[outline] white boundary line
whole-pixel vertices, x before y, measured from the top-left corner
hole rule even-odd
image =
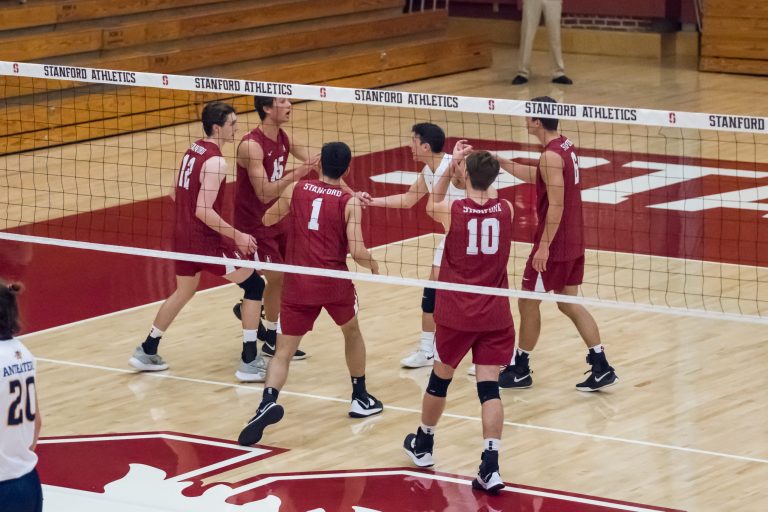
[[[0,239],[55,246],[175,260],[179,259],[201,263],[268,270],[379,283],[384,284],[467,292],[514,298],[526,298],[545,301],[571,303],[611,309],[639,311],[649,313],[661,313],[681,316],[744,322],[768,325],[768,316],[764,317],[669,306],[662,306],[620,301],[610,301],[578,296],[573,296],[480,286],[383,275],[376,275],[360,272],[344,271],[217,257],[206,256],[168,251],[42,237],[4,232],[0,232]],[[405,241],[394,242],[399,245]]]
[[[219,93],[231,97],[249,95],[279,96],[304,100],[434,110],[526,117],[538,116],[582,121],[676,128],[741,132],[759,134],[768,133],[768,118],[764,117],[647,109],[624,107],[569,104],[553,104],[507,99],[474,97],[445,94],[414,93],[405,91],[360,89],[326,86],[304,85],[257,81],[102,69],[73,66],[0,61],[0,75],[86,83]]]
[[[744,456],[667,444],[636,440],[618,437],[593,434],[571,430],[505,421],[505,425],[518,428],[581,437],[594,440],[608,441],[687,453],[710,456],[745,462],[768,464],[768,459]],[[147,377],[232,388],[249,390],[254,392],[263,391],[263,386],[230,383],[211,380],[177,376],[158,372],[156,373],[143,373]],[[141,373],[134,370],[45,358],[36,359],[46,363],[126,374],[134,374]],[[281,395],[320,400],[347,404],[349,400],[332,397],[282,390]],[[445,413],[443,417],[469,421],[480,422],[482,418],[471,416]],[[422,410],[388,405],[385,409],[420,415]]]

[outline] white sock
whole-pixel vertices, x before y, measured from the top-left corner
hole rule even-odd
[[[422,424],[420,428],[426,434],[430,435],[434,435],[436,427],[437,426],[427,426],[423,424]]]
[[[590,347],[590,350],[592,350],[596,353],[600,353],[603,352],[603,345],[601,344],[599,344],[593,347]]]
[[[431,332],[423,331],[421,334],[419,345],[419,349],[427,354],[433,354],[434,349],[434,345],[435,333]]]
[[[484,441],[484,447],[486,450],[495,451],[500,451],[501,440],[500,439],[490,438],[485,438]]]
[[[164,332],[159,329],[153,325],[149,334],[149,337],[154,338],[159,338],[163,336]]]
[[[276,330],[277,326],[277,322],[272,322],[262,318],[261,322],[265,329],[268,330]]]
[[[243,342],[245,343],[254,342],[254,344],[257,340],[257,330],[248,330],[244,329],[243,332]]]
[[[516,350],[519,355],[524,355],[522,354],[530,355],[530,351],[526,351],[519,348],[516,349]]]

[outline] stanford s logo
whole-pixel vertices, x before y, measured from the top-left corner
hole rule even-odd
[[[669,115],[669,123],[671,124],[675,124],[676,122],[676,116],[675,112],[670,112]]]
[[[320,87],[319,93],[321,98],[325,98],[327,95],[327,89],[324,87]]]
[[[13,63],[12,68],[14,73],[18,74],[19,72],[19,64],[17,63]]]
[[[167,75],[163,75],[162,78],[162,83],[165,87],[166,86],[169,84],[169,79]]]
[[[157,509],[161,503],[163,512],[398,512],[404,510],[432,510],[441,512],[447,509],[498,512],[512,510],[568,510],[573,512],[592,511],[597,503],[602,512],[626,510],[626,504],[595,498],[510,486],[495,497],[474,490],[469,478],[407,468],[321,472],[264,474],[264,459],[277,456],[287,450],[263,446],[241,447],[234,442],[171,432],[140,433],[42,439],[38,446],[39,466],[47,512],[102,512],[106,510],[125,512],[143,512]],[[238,474],[250,475],[244,480],[226,481],[225,476],[238,467]],[[633,510],[654,512],[669,511],[661,508],[639,506]],[[279,461],[270,461],[270,468],[280,467]]]
[[[492,99],[491,98],[488,102],[488,109],[491,111],[495,110],[495,101]]]

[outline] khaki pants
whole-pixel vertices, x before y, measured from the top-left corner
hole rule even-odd
[[[521,35],[519,54],[519,67],[518,74],[528,78],[530,71],[530,59],[536,33],[542,14],[544,14],[549,40],[550,49],[553,60],[553,79],[564,75],[564,65],[561,48],[560,28],[562,8],[562,0],[523,0]]]

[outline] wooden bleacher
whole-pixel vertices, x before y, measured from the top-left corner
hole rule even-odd
[[[91,0],[31,0],[25,5],[0,1],[0,60],[38,62],[135,71],[144,71],[297,83],[318,83],[354,87],[378,87],[489,66],[490,46],[476,36],[447,35],[447,13],[441,10],[402,14],[402,0],[342,0],[319,2],[312,0],[205,0],[124,0],[120,3]],[[78,82],[0,77],[0,119],[0,154],[4,154],[181,123],[197,119],[201,103],[215,97],[209,94],[130,87],[94,85]],[[253,109],[250,97],[230,97],[240,112]]]
[[[699,70],[760,75],[768,75],[768,2],[749,0],[704,0]]]

